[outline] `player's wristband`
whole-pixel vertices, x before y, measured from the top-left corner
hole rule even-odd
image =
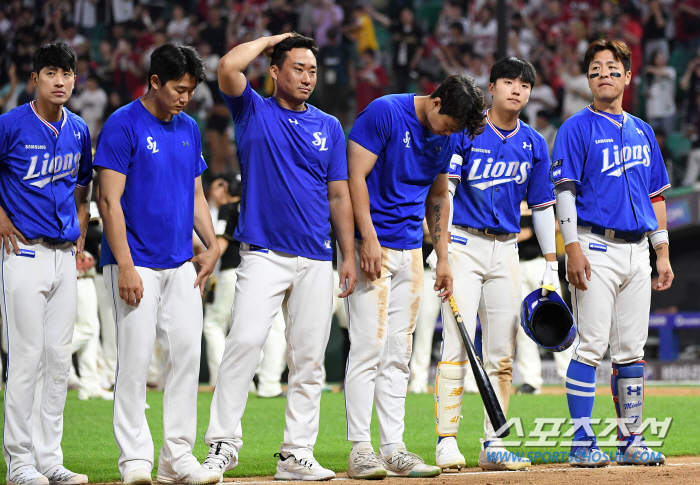
[[[649,237],[651,243],[653,248],[655,248],[661,244],[669,244],[668,230],[659,230],[652,233]]]

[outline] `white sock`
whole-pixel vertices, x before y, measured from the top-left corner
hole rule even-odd
[[[371,448],[371,442],[367,441],[354,441],[353,444],[353,449],[361,445],[365,445],[366,444],[370,446]]]
[[[382,455],[387,455],[391,454],[396,446],[397,443],[393,443],[389,444],[381,445],[381,451]]]

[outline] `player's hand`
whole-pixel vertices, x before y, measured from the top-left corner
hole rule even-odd
[[[558,273],[558,261],[546,261],[546,268],[542,279],[540,283],[540,287],[542,288],[542,295],[545,296],[547,295],[549,291],[557,291],[560,289],[560,285]]]
[[[80,235],[76,243],[76,254],[80,254],[84,251],[85,241],[88,226],[91,216],[87,209],[87,203],[79,207],[77,214],[80,228]]]
[[[268,43],[263,53],[265,56],[269,57],[272,53],[275,46],[284,40],[292,36],[292,33],[284,33],[278,35],[267,37]]]
[[[207,250],[202,252],[190,259],[191,262],[199,264],[199,269],[196,280],[194,284],[195,289],[198,285],[200,288],[200,295],[203,296],[207,281],[213,272],[215,266],[220,254],[218,243]]]
[[[372,281],[381,277],[382,267],[382,249],[376,236],[370,238],[364,239],[362,241],[360,257],[360,263],[361,269],[366,275],[369,280]]]
[[[442,300],[444,302],[448,301],[453,292],[453,278],[448,259],[446,257],[438,260],[435,272],[436,274],[436,281],[433,290],[438,291],[442,290],[438,295]]]
[[[664,291],[670,288],[674,278],[674,274],[671,267],[670,261],[668,257],[657,257],[656,267],[659,275],[658,282],[654,287],[654,290],[660,291]]]
[[[138,305],[143,297],[144,289],[142,280],[139,274],[133,265],[125,268],[120,267],[118,279],[119,293],[120,298],[124,300],[127,305],[136,306]]]
[[[16,228],[3,209],[0,207],[0,235],[6,251],[8,255],[11,253],[12,248],[14,248],[15,253],[19,255],[20,249],[17,239],[26,245],[27,241],[20,231],[16,229]]]
[[[566,247],[567,253],[567,276],[570,283],[576,288],[583,291],[587,290],[587,286],[586,281],[591,281],[591,270],[589,262],[583,253],[578,242],[571,243]]]
[[[344,260],[339,269],[340,288],[346,287],[344,291],[337,296],[340,298],[345,298],[354,292],[357,282],[357,277],[356,266],[354,260]]]

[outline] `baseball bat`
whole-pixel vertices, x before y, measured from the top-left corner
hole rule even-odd
[[[461,336],[464,342],[479,392],[481,396],[488,416],[497,435],[501,438],[508,436],[511,432],[506,425],[507,421],[501,407],[490,381],[484,369],[481,361],[478,357],[474,345],[467,332],[462,318],[455,300],[454,296],[450,296],[449,303],[453,314],[456,320]]]

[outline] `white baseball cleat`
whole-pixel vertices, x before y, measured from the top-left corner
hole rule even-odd
[[[222,480],[222,474],[215,470],[210,469],[203,466],[200,466],[192,472],[182,479],[158,475],[157,475],[156,479],[159,483],[174,484],[201,485],[206,485],[218,483]]]
[[[313,456],[306,458],[298,458],[290,453],[281,452],[274,455],[279,458],[277,465],[276,473],[273,478],[276,480],[290,480],[319,481],[330,480],[336,477],[333,471],[323,468],[316,460]]]
[[[57,467],[50,473],[46,475],[50,485],[80,485],[89,483],[87,475],[75,473],[65,468],[65,467],[61,465]]]
[[[387,472],[379,455],[375,453],[370,443],[362,443],[354,446],[349,456],[348,470],[347,474],[349,478],[362,479],[382,479],[387,476]]]
[[[587,446],[573,446],[569,455],[569,462],[572,467],[595,468],[608,466],[610,463],[608,453],[602,452],[598,446],[594,443]]]
[[[401,442],[396,445],[394,449],[390,454],[381,456],[388,477],[408,477],[412,478],[423,477],[434,477],[441,474],[441,470],[438,466],[427,465],[422,458],[415,454],[408,452],[404,443]]]
[[[211,446],[207,457],[202,464],[202,468],[219,473],[220,480],[222,478],[224,472],[234,469],[238,463],[238,454],[233,444],[229,442],[217,442]]]
[[[480,468],[487,470],[507,470],[514,471],[527,469],[531,464],[528,458],[518,456],[506,449],[502,443],[495,443],[481,440],[482,444],[482,450],[480,451],[478,463]]]
[[[436,464],[441,470],[454,469],[458,471],[462,468],[467,466],[464,456],[460,453],[457,442],[456,437],[452,436],[443,438],[437,445],[436,450]]]
[[[625,448],[620,447],[615,460],[618,465],[663,465],[665,462],[665,457],[662,453],[653,451],[641,442],[633,442]]]
[[[8,485],[49,485],[48,479],[37,471],[32,465],[21,470],[8,480]]]
[[[139,469],[128,472],[122,479],[122,485],[152,485],[151,472],[147,470],[143,469]]]
[[[94,393],[87,394],[89,393],[79,392],[78,396],[79,400],[83,400],[100,399],[104,400],[113,401],[114,400],[114,396],[113,392],[104,390],[105,389],[101,389]]]

